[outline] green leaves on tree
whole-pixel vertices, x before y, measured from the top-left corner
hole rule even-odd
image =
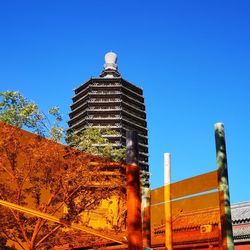
[[[93,128],[89,127],[91,128],[87,128],[81,132],[69,132],[66,140],[71,146],[75,147],[81,151],[91,154],[92,154],[105,157],[114,160],[118,161],[122,161],[125,159],[125,155],[126,151],[125,147],[118,147],[113,144],[108,140],[107,136],[111,135],[115,135],[118,133],[117,132],[108,128],[104,129]]]
[[[26,129],[37,134],[52,140],[58,142],[62,140],[65,131],[60,125],[61,120],[62,122],[62,117],[59,111],[59,107],[53,107],[49,110],[47,115],[40,111],[37,104],[32,101],[27,100],[20,92],[16,91],[7,91],[3,92],[0,92],[0,121],[14,126],[20,128]]]

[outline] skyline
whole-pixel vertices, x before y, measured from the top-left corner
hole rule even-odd
[[[171,152],[173,182],[216,169],[216,159],[214,133],[213,125],[217,122],[224,122],[227,147],[230,191],[232,203],[250,200],[249,189],[250,164],[249,153],[250,135],[249,131],[250,123],[249,109],[250,105],[250,33],[250,3],[246,1],[194,1],[139,1],[135,3],[131,1],[118,3],[114,1],[105,2],[76,0],[73,4],[66,1],[41,2],[23,1],[10,1],[1,3],[0,14],[1,35],[0,46],[0,91],[11,90],[18,90],[27,98],[35,101],[44,112],[54,105],[59,106],[64,118],[64,126],[68,119],[73,89],[86,81],[92,76],[99,76],[103,68],[105,53],[111,50],[118,54],[118,69],[124,79],[143,88],[145,100],[149,133],[149,158],[152,188],[163,186],[163,152]]]

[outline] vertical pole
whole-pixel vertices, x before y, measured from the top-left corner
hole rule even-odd
[[[141,203],[142,219],[142,228],[143,242],[143,246],[146,247],[150,247],[151,243],[150,242],[150,188],[146,186],[141,186],[142,199]]]
[[[138,167],[138,139],[137,132],[135,131],[126,131],[126,163],[132,165],[137,165]]]
[[[164,205],[165,215],[165,245],[166,249],[170,249],[172,250],[172,228],[171,209],[171,191],[170,187],[171,181],[171,166],[170,153],[165,153],[164,156],[164,201],[165,207]]]
[[[128,249],[135,250],[142,250],[143,246],[142,239],[142,234],[141,211],[141,205],[140,182],[140,170],[138,166],[138,144],[137,133],[134,131],[127,131],[126,134],[126,164],[130,164],[127,168],[127,212],[128,216],[127,220],[128,228]]]
[[[232,223],[231,212],[230,201],[229,190],[228,175],[227,162],[226,147],[225,138],[224,125],[221,123],[216,123],[214,126],[215,131],[216,153],[216,157],[218,169],[218,180],[220,196],[220,209],[221,215],[222,240],[222,244],[223,244],[222,248],[225,250],[233,250],[234,246],[232,228]]]

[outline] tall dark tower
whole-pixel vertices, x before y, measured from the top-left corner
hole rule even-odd
[[[148,172],[149,168],[148,163],[148,135],[144,100],[142,88],[139,87],[123,79],[120,74],[116,63],[117,61],[117,54],[110,52],[105,55],[104,70],[99,77],[90,79],[75,89],[75,94],[72,99],[71,112],[69,113],[70,119],[68,122],[70,129],[77,132],[89,127],[100,128],[104,128],[108,127],[118,132],[117,135],[105,135],[116,147],[126,146],[126,130],[134,130],[138,132],[139,152],[139,165],[142,170]]]

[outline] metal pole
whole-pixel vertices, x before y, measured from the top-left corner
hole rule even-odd
[[[227,158],[226,151],[225,134],[224,129],[224,125],[221,123],[216,123],[214,126],[215,131],[216,153],[216,157],[218,169],[218,180],[220,196],[220,209],[221,215],[222,241],[223,249],[228,250],[234,250],[234,245],[232,227],[231,209],[230,204],[229,186],[228,179]]]
[[[165,221],[165,245],[166,249],[170,249],[172,250],[172,228],[171,209],[171,190],[170,186],[171,180],[171,166],[170,153],[165,153],[164,156],[164,197]]]
[[[142,234],[141,211],[141,204],[140,181],[140,170],[138,166],[138,144],[137,133],[134,131],[127,131],[126,134],[126,163],[131,165],[127,167],[127,212],[128,216],[127,220],[128,228],[128,248],[132,250],[142,250],[143,246],[142,239]]]

